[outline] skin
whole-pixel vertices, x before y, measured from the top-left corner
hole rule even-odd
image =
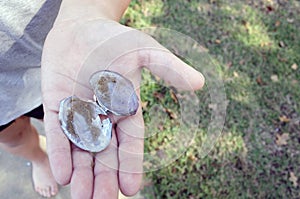
[[[62,4],[59,14],[53,28],[48,35],[45,42],[42,59],[42,87],[45,116],[44,120],[47,139],[47,146],[50,163],[56,181],[61,185],[71,184],[71,192],[72,198],[117,198],[119,189],[127,196],[134,195],[139,189],[142,179],[143,143],[144,125],[141,106],[135,115],[125,118],[115,117],[112,142],[106,150],[96,154],[81,150],[70,143],[61,130],[58,118],[59,105],[61,100],[74,94],[83,99],[93,99],[93,94],[88,82],[90,76],[95,72],[101,70],[109,70],[118,72],[133,82],[138,96],[142,67],[146,67],[154,74],[164,79],[166,83],[183,90],[196,90],[201,88],[205,81],[201,74],[183,62],[147,35],[117,23],[130,2],[122,0],[101,1],[89,0],[84,1],[70,0],[65,0]]]
[[[11,125],[0,132],[0,147],[7,152],[21,157],[31,161],[32,165],[32,177],[35,191],[41,195],[45,197],[50,197],[57,194],[58,190],[57,184],[51,172],[47,155],[44,151],[39,144],[39,138],[38,134],[36,130],[30,123],[29,117],[21,116],[14,121]]]

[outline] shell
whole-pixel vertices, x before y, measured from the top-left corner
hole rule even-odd
[[[70,141],[81,149],[93,152],[99,152],[105,149],[109,145],[112,134],[112,122],[107,116],[110,112],[116,115],[127,116],[135,114],[139,106],[138,100],[139,100],[135,92],[133,84],[127,79],[118,73],[104,70],[93,74],[90,79],[90,83],[93,88],[97,102],[84,101],[75,96],[69,97],[61,101],[59,111],[59,120],[63,131]],[[102,117],[98,116],[102,114]]]
[[[101,108],[107,112],[110,112],[116,115],[127,116],[135,114],[139,106],[139,100],[135,92],[133,84],[130,81],[120,74],[115,72],[104,70],[105,71],[100,71],[93,74],[90,79],[90,83],[93,89],[97,99],[97,102]]]
[[[95,102],[88,102],[81,100],[75,96],[71,96],[61,101],[59,112],[59,118],[63,131],[68,138],[77,146],[82,149],[93,152],[99,152],[105,149],[109,144],[111,139],[112,133],[112,124],[109,118],[104,119],[102,120],[99,116],[99,114],[106,115],[106,112],[99,107]]]

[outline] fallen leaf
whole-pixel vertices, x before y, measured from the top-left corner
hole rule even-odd
[[[213,110],[216,110],[217,108],[217,104],[209,104],[208,107],[209,108]]]
[[[267,5],[266,8],[267,12],[271,12],[274,11],[274,7],[270,5]]]
[[[281,62],[287,62],[288,61],[287,58],[282,57],[279,55],[277,55],[278,60]]]
[[[158,125],[158,129],[161,131],[165,130],[164,129],[164,127],[163,123],[161,123]]]
[[[289,181],[292,182],[294,187],[297,187],[298,186],[298,182],[297,184],[298,179],[293,172],[290,172],[290,174]]]
[[[287,22],[289,23],[293,23],[294,21],[294,19],[292,18],[287,18]]]
[[[148,102],[149,101],[142,101],[141,103],[142,109],[143,109],[147,108]]]
[[[233,63],[231,61],[226,64],[229,69],[231,67]]]
[[[279,80],[277,75],[273,75],[272,74],[271,79],[273,82],[278,82]]]
[[[249,22],[246,21],[244,20],[243,19],[242,24],[246,27],[244,28],[248,29],[250,25]]]
[[[176,104],[178,104],[178,100],[174,91],[171,89],[170,91],[170,95],[173,100]]]
[[[279,146],[287,145],[287,141],[289,138],[289,134],[287,133],[283,133],[282,135],[278,134],[275,136],[277,137],[276,144]]]
[[[283,48],[285,47],[285,43],[282,41],[280,41],[279,44],[280,47]]]
[[[194,155],[192,154],[187,157],[194,162],[197,161],[197,157]]]
[[[153,94],[155,98],[159,99],[157,100],[161,100],[165,97],[164,96],[162,93],[158,92],[154,92]]]
[[[217,39],[215,41],[216,44],[220,44],[221,42],[221,40]]]
[[[261,42],[260,45],[262,47],[267,47],[272,45],[272,43],[270,42]]]
[[[243,59],[239,61],[239,64],[242,65],[245,63],[245,59],[244,61]]]
[[[175,119],[176,119],[178,118],[177,114],[170,109],[169,110],[167,107],[166,112],[169,114],[170,118]]]
[[[235,70],[233,73],[234,77],[239,77],[239,75]]]
[[[298,65],[295,63],[290,67],[294,70],[297,70],[298,69]]]
[[[284,115],[279,117],[280,122],[282,122],[286,123],[290,122],[290,119],[288,118]]]
[[[261,86],[266,85],[265,82],[264,83],[261,77],[262,76],[259,76],[256,78],[256,82]]]
[[[154,78],[156,81],[160,81],[161,79],[159,76],[155,75],[154,74]]]

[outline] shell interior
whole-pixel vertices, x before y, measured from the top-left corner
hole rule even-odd
[[[93,152],[98,152],[103,150],[109,145],[111,138],[112,124],[109,118],[101,120],[99,114],[107,115],[95,102],[88,102],[81,100],[75,96],[72,96],[65,99],[61,102],[59,113],[59,118],[63,131],[68,138],[77,146],[82,149]]]
[[[92,75],[90,79],[90,83],[93,88],[97,102],[84,101],[75,96],[68,97],[61,102],[59,110],[59,119],[64,133],[75,145],[82,149],[93,152],[99,152],[105,149],[109,145],[112,134],[112,123],[109,118],[101,119],[100,114],[105,116],[109,113],[112,113],[116,115],[127,116],[135,114],[139,106],[139,100],[135,92],[133,84],[127,79],[118,73],[105,70],[104,71],[100,71]]]
[[[127,79],[123,76],[118,73],[105,70],[104,71],[100,71],[93,74],[90,79],[90,83],[93,89],[97,99],[99,106],[104,110],[112,113],[116,115],[127,116],[135,114],[139,106],[139,100],[135,92],[133,84]]]

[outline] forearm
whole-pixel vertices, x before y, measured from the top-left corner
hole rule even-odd
[[[70,20],[83,19],[90,20],[98,18],[104,18],[119,21],[123,14],[127,8],[130,2],[130,0],[62,0],[62,2],[58,16],[55,23]]]

